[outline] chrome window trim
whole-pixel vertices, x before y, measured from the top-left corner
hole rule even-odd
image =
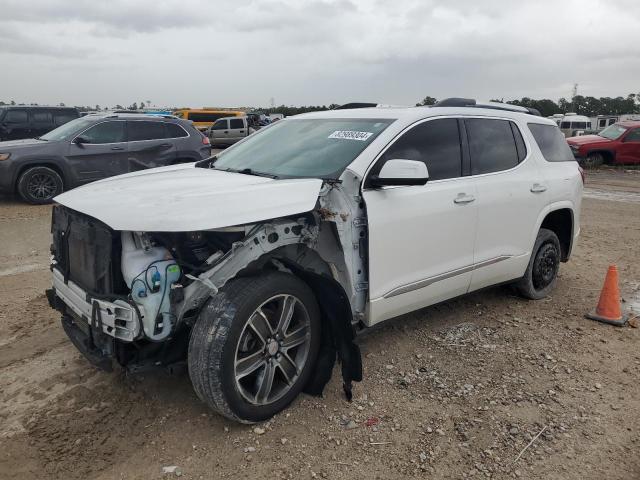
[[[125,143],[128,144],[133,143],[153,141],[166,140],[178,140],[192,137],[191,135],[183,126],[178,123],[174,123],[177,125],[188,135],[185,137],[174,137],[158,139],[115,142],[94,144],[90,143],[82,144],[85,146],[108,145],[117,145]],[[119,122],[142,121],[149,121],[144,119],[104,119],[104,121],[98,122],[88,127],[81,132],[74,136],[74,137],[69,144],[73,144],[74,139],[80,136],[85,132],[94,127],[100,124],[108,122]],[[167,124],[172,122],[158,121],[160,122],[152,122],[157,123]]]

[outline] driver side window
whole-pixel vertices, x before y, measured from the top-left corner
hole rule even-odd
[[[212,129],[215,130],[224,130],[228,128],[227,124],[228,120],[224,119],[226,120],[217,120],[213,126]]]
[[[86,141],[83,143],[92,144],[99,144],[118,143],[126,141],[125,126],[125,121],[107,121],[94,126],[80,135]]]
[[[429,172],[429,181],[456,178],[462,176],[462,156],[458,120],[454,118],[446,118],[423,122],[404,133],[382,156],[372,170],[372,174],[378,174],[385,162],[391,159],[403,159],[420,161],[426,164]]]
[[[627,142],[640,143],[640,128],[636,128],[627,134],[625,138],[624,137],[624,142]]]

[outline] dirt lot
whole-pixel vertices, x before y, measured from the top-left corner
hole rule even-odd
[[[608,263],[618,263],[626,309],[640,298],[640,172],[609,171],[589,174],[583,207],[582,236],[570,262],[562,266],[558,287],[552,298],[534,303],[515,297],[507,286],[489,289],[446,304],[416,312],[360,338],[366,377],[356,386],[354,403],[345,402],[337,371],[323,398],[300,397],[289,409],[258,429],[231,423],[209,412],[196,398],[187,375],[172,376],[162,373],[128,377],[94,371],[65,338],[57,314],[48,307],[43,291],[48,287],[49,207],[30,207],[9,199],[0,199],[0,376],[0,478],[128,479],[183,478],[431,478],[640,479],[640,329],[608,327],[582,318],[595,305]],[[162,474],[166,466],[178,466],[174,473]],[[531,439],[534,443],[518,458]]]

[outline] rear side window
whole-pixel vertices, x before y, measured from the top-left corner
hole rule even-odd
[[[165,123],[166,133],[166,138],[178,138],[187,137],[188,133],[182,128],[179,125],[171,123]]]
[[[85,143],[94,144],[121,143],[125,141],[125,121],[109,121],[98,124],[81,134],[81,136],[85,139]]]
[[[28,116],[26,110],[9,110],[4,118],[4,122],[9,123],[26,123]]]
[[[128,133],[129,141],[136,141],[153,140],[165,138],[165,133],[164,124],[161,122],[131,121],[128,124]]]
[[[448,118],[424,122],[414,127],[397,140],[383,155],[377,167],[372,173],[377,175],[385,161],[392,159],[404,159],[421,161],[425,163],[428,169],[430,181],[460,177],[462,173],[462,161],[458,119]]]
[[[574,157],[562,133],[556,126],[540,124],[529,123],[528,126],[544,158],[550,162],[574,161]]]
[[[70,113],[57,113],[59,114],[54,114],[54,123],[57,127],[58,126],[62,125],[78,117]]]
[[[33,112],[32,115],[32,121],[38,123],[51,123],[52,119],[52,116],[50,112]]]
[[[244,128],[244,124],[243,119],[237,118],[239,119],[230,119],[230,128],[233,129],[240,129]]]
[[[490,119],[466,119],[465,122],[468,138],[471,161],[471,171],[473,175],[488,173],[511,169],[519,164],[518,150],[510,122],[506,120]]]

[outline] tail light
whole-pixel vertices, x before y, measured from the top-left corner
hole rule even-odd
[[[585,184],[585,170],[580,166],[578,166],[582,181],[583,185]]]
[[[203,134],[202,143],[204,145],[210,145],[210,141],[208,137],[204,135]]]

